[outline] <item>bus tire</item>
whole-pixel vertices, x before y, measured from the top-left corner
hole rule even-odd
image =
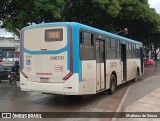
[[[139,73],[139,69],[137,69],[136,76],[134,80],[135,82],[138,81]]]
[[[115,92],[117,85],[116,80],[117,82],[115,75],[113,73],[110,78],[110,88],[108,89],[108,93],[111,94],[113,94]]]

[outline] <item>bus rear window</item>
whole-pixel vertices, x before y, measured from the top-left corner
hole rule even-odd
[[[52,29],[48,30],[45,30],[45,40],[46,42],[55,41],[62,41],[63,39],[63,29]]]

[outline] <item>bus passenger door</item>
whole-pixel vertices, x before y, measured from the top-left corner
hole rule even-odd
[[[104,65],[105,61],[105,47],[104,49],[105,45],[103,40],[96,40],[96,65],[97,71],[96,69],[97,77],[96,86],[96,90],[99,91],[103,89],[105,89],[105,83],[104,79],[105,81],[105,75],[104,74],[105,70],[104,72],[105,68],[104,69],[105,63]]]
[[[125,44],[121,44],[121,71],[122,81],[127,81],[127,62],[126,49],[126,45]]]

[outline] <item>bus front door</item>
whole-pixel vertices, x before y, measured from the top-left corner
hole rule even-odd
[[[127,62],[126,49],[126,45],[125,44],[121,44],[121,73],[122,81],[127,81]]]
[[[103,40],[96,40],[96,68],[97,68],[96,72],[97,76],[96,87],[97,92],[101,90],[105,89],[105,77],[104,72],[105,74],[105,67],[104,69],[105,63],[105,45]]]

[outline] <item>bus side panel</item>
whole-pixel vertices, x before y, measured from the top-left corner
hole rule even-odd
[[[116,60],[106,60],[106,89],[109,89],[110,87],[110,77],[113,72],[117,73],[116,74],[117,80],[117,85],[121,84],[122,80],[121,79],[122,74],[121,76],[121,67],[120,60],[118,59]]]
[[[130,65],[128,66],[127,67],[127,81],[130,80],[134,79],[136,76],[137,68],[138,66],[140,70],[140,59],[127,59],[127,65]]]
[[[132,59],[127,59],[127,65],[130,65],[128,66],[127,67],[127,81],[133,79],[135,77],[136,73],[135,67],[136,69],[135,65],[135,61]]]
[[[82,61],[82,82],[81,80],[79,87],[80,85],[80,94],[96,94],[96,60],[88,60],[86,61]]]
[[[28,81],[20,72],[20,86],[21,90],[26,91],[27,91],[27,81]]]
[[[64,94],[67,95],[78,95],[79,93],[79,79],[78,75],[79,77],[78,73],[74,73],[69,79],[65,81],[63,86],[64,90]]]

